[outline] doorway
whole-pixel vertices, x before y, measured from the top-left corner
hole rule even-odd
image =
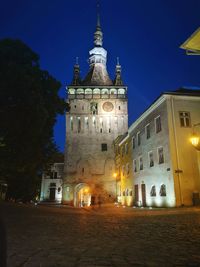
[[[80,207],[87,207],[91,205],[91,191],[90,187],[86,184],[80,184],[76,186],[75,191],[75,206]]]
[[[54,187],[50,188],[50,193],[49,197],[50,201],[54,201],[55,199],[55,195],[56,189],[57,188]]]
[[[145,207],[146,205],[146,185],[145,184],[141,184],[142,199],[142,206]]]

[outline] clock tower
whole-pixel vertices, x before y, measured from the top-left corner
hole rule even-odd
[[[103,203],[114,202],[116,199],[116,179],[113,175],[115,171],[114,154],[114,147],[113,142],[117,136],[125,134],[128,130],[127,95],[127,87],[123,85],[121,74],[121,67],[118,60],[116,67],[115,80],[111,80],[107,71],[106,63],[107,59],[107,51],[102,47],[103,43],[103,34],[101,29],[99,16],[98,15],[96,30],[94,34],[94,48],[89,51],[89,70],[85,78],[81,80],[78,59],[74,67],[74,73],[72,83],[67,87],[69,108],[66,114],[66,135],[65,158],[64,169],[63,192],[63,203],[79,207],[92,205],[99,202]]]

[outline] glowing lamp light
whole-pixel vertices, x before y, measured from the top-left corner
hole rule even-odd
[[[117,173],[115,173],[112,175],[116,178],[117,177]]]
[[[88,193],[88,189],[87,187],[84,191],[84,193]]]
[[[197,135],[193,134],[193,135],[190,139],[191,144],[196,147],[198,146],[199,142],[199,137]]]

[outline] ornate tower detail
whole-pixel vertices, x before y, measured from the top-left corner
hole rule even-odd
[[[74,73],[73,78],[72,85],[80,85],[81,83],[80,72],[80,68],[78,62],[78,57],[76,57],[76,64],[74,66]]]
[[[70,108],[66,113],[66,141],[65,154],[63,196],[63,203],[78,206],[89,205],[100,202],[114,202],[116,199],[116,178],[112,177],[115,170],[113,142],[117,136],[122,135],[127,132],[128,128],[127,99],[127,87],[122,84],[121,75],[121,67],[118,62],[116,69],[116,77],[113,83],[109,76],[106,65],[107,59],[107,51],[102,47],[103,43],[103,34],[101,29],[99,16],[98,14],[96,30],[94,34],[94,48],[89,51],[89,71],[83,80],[80,79],[79,63],[77,61],[74,67],[74,75],[72,84],[67,87],[68,95],[68,101]]]
[[[121,65],[119,63],[119,58],[117,58],[117,62],[115,74],[114,85],[120,86],[118,85],[123,85],[123,82],[121,76]]]

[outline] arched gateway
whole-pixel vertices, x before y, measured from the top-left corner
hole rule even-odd
[[[91,205],[91,188],[85,183],[79,183],[79,184],[75,186],[74,193],[74,206],[79,207],[86,207]]]

